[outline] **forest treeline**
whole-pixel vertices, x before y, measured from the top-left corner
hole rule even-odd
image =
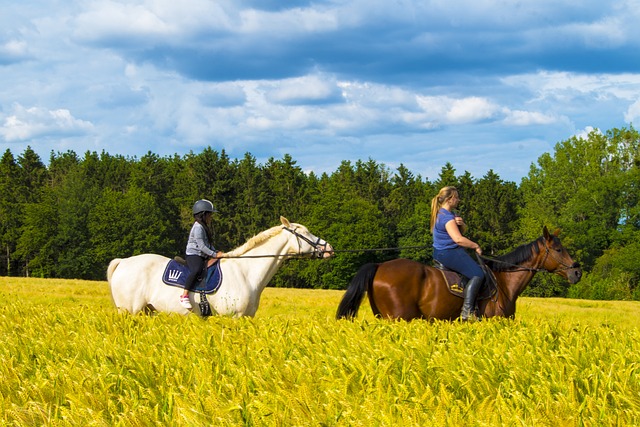
[[[570,287],[563,279],[549,274],[538,274],[524,295],[573,297],[595,299],[640,299],[640,214],[638,206],[640,195],[640,136],[633,127],[602,132],[595,130],[585,138],[574,137],[556,144],[553,153],[542,154],[519,184],[503,180],[492,169],[478,179],[465,172],[459,174],[450,163],[443,165],[438,177],[431,179],[414,174],[403,165],[394,170],[375,160],[343,161],[333,173],[305,173],[290,155],[261,164],[248,152],[242,159],[232,159],[223,151],[206,148],[202,152],[162,157],[150,152],[140,158],[100,153],[52,152],[47,164],[29,147],[16,157],[8,148],[0,160],[0,275],[103,280],[110,259],[144,253],[157,253],[170,257],[182,255],[192,220],[191,209],[195,199],[211,199],[219,212],[213,218],[216,248],[226,251],[238,246],[259,232],[278,224],[280,215],[307,226],[315,234],[329,241],[339,253],[332,260],[288,260],[271,282],[271,286],[287,287],[344,289],[361,264],[403,257],[431,264],[431,237],[428,224],[431,199],[442,185],[456,185],[463,200],[458,210],[469,226],[468,236],[479,243],[488,257],[503,254],[542,235],[542,226],[561,229],[561,241],[585,270],[584,280]]]

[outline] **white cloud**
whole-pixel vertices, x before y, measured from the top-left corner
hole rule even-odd
[[[240,12],[241,19],[240,31],[247,33],[253,33],[258,32],[282,34],[284,33],[311,32],[318,32],[338,29],[338,19],[335,11],[327,10],[328,11],[316,10],[309,8],[295,8],[276,12],[267,12],[250,9]]]
[[[37,146],[46,155],[62,146],[81,152],[89,145],[119,154],[140,155],[150,150],[162,154],[182,153],[209,145],[237,157],[248,151],[265,158],[286,151],[331,170],[344,159],[373,157],[388,164],[421,164],[420,170],[437,170],[452,157],[449,149],[434,157],[434,147],[465,146],[489,153],[483,164],[476,155],[467,155],[464,168],[475,168],[480,175],[490,167],[502,174],[508,166],[516,179],[534,158],[580,129],[607,129],[640,120],[640,77],[635,56],[640,38],[640,0],[505,2],[501,0],[443,0],[386,2],[370,0],[299,2],[212,0],[91,0],[60,2],[27,0],[7,3],[0,17],[0,94],[0,139],[19,151],[27,145]],[[516,150],[522,162],[511,160]],[[535,144],[513,145],[533,139]]]
[[[161,17],[154,11],[142,5],[124,4],[106,1],[94,3],[92,8],[78,16],[75,20],[75,36],[85,40],[96,41],[106,37],[131,41],[131,37],[141,38],[151,36],[169,36],[176,33],[175,25]]]
[[[24,141],[42,136],[59,135],[71,136],[85,134],[93,129],[93,124],[89,122],[77,119],[71,115],[70,111],[66,109],[49,110],[38,107],[25,108],[20,105],[15,105],[13,114],[6,116],[3,124],[0,128],[0,134],[6,142],[19,141]]]
[[[507,110],[505,113],[504,124],[516,126],[542,125],[546,125],[554,123],[558,121],[556,117],[538,112],[533,111],[513,110]]]
[[[475,122],[492,118],[498,109],[496,105],[486,99],[478,97],[469,97],[466,98],[454,100],[447,114],[448,121],[454,124]]]
[[[311,104],[329,102],[334,102],[339,99],[342,100],[341,91],[336,82],[331,78],[326,78],[314,75],[304,76],[304,77],[288,79],[278,82],[277,87],[267,92],[266,96],[269,101],[278,104],[296,105],[297,104]]]
[[[438,121],[444,124],[457,124],[472,123],[492,118],[499,110],[498,106],[486,98],[472,96],[472,97],[455,98],[444,96],[433,97],[431,96],[418,96],[417,101],[424,111],[429,119],[433,121]]]
[[[584,139],[588,139],[590,133],[594,131],[595,129],[594,127],[590,126],[586,126],[585,128],[575,133],[574,136],[578,138]],[[600,134],[602,133],[598,128],[598,133]]]
[[[525,88],[538,95],[538,100],[545,99],[568,99],[586,94],[590,94],[600,97],[614,97],[622,99],[635,99],[640,89],[640,74],[623,73],[619,74],[608,74],[602,73],[594,74],[540,71],[542,72],[510,76],[502,79],[505,84],[514,87]]]
[[[26,57],[28,52],[27,45],[26,41],[16,40],[10,40],[0,45],[0,58],[4,57],[15,58],[22,58]]]
[[[199,98],[202,104],[209,107],[231,107],[240,106],[244,104],[246,100],[246,95],[244,89],[239,85],[235,83],[222,83],[218,84],[207,85],[201,90]]]
[[[626,123],[630,123],[635,122],[636,126],[637,126],[640,121],[640,99],[639,99],[635,101],[635,102],[631,104],[627,110],[624,115],[624,119]]]

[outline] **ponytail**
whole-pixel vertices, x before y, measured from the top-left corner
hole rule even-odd
[[[433,233],[438,213],[443,203],[444,203],[452,197],[457,194],[457,189],[452,186],[447,186],[442,188],[436,196],[432,199],[431,204],[430,232]]]

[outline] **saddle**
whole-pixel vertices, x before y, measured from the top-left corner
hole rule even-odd
[[[222,272],[220,266],[220,262],[216,262],[212,266],[204,268],[197,283],[193,290],[195,292],[210,294],[215,293],[220,287],[222,283]],[[168,285],[184,288],[186,284],[186,279],[189,273],[189,270],[184,259],[177,257],[169,262],[166,267],[162,277],[163,282]]]
[[[466,277],[446,267],[437,260],[433,260],[433,267],[440,271],[447,285],[447,287],[450,293],[458,297],[463,298],[464,296],[464,289],[468,280]],[[480,265],[485,274],[485,279],[479,292],[475,300],[482,300],[492,298],[497,292],[497,288],[495,276],[491,270],[483,264]]]

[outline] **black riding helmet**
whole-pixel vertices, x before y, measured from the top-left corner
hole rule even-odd
[[[208,200],[204,199],[203,199],[196,201],[193,207],[193,214],[195,215],[204,212],[217,212],[217,211],[214,206],[213,203]]]

